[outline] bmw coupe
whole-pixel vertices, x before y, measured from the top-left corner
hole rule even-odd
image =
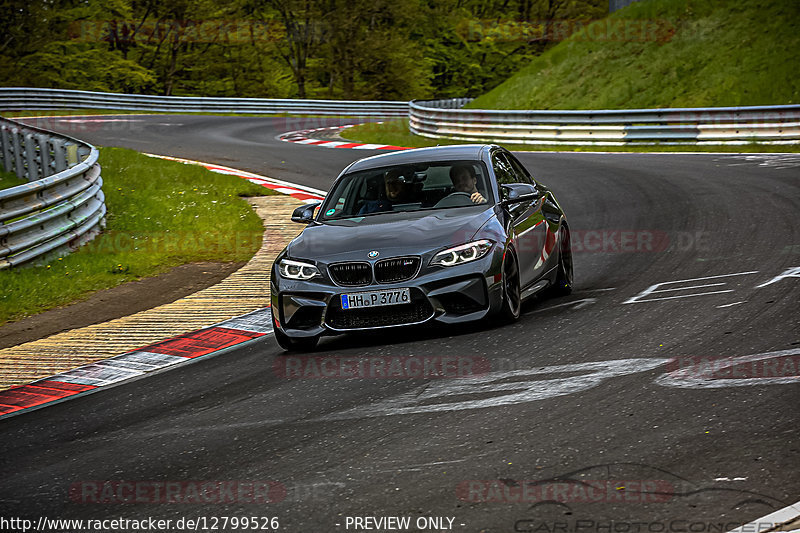
[[[451,324],[478,320],[491,315],[510,322],[519,318],[522,300],[538,293],[569,294],[574,281],[568,220],[551,191],[535,179],[510,152],[496,145],[462,145],[399,151],[361,159],[346,167],[335,181],[323,202],[298,207],[291,220],[308,225],[277,257],[271,270],[271,305],[276,341],[286,350],[313,350],[321,336],[355,331],[433,323]]]

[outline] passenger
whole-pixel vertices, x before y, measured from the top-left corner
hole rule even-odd
[[[482,203],[486,202],[485,197],[477,190],[477,179],[472,165],[464,164],[455,164],[450,171],[450,178],[454,187],[454,192],[460,192],[469,194],[470,198],[473,203]]]
[[[392,210],[393,204],[406,203],[413,201],[413,185],[405,179],[402,169],[394,168],[385,172],[384,177],[385,198],[382,197],[376,200],[369,200],[362,206],[358,213],[360,215]]]

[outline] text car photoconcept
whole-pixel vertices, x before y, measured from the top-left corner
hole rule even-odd
[[[400,151],[366,158],[352,163],[337,177],[324,201],[296,208],[291,219],[308,225],[276,258],[271,271],[271,306],[276,340],[285,350],[312,350],[322,335],[428,323],[450,324],[477,320],[490,315],[513,321],[519,317],[522,300],[543,290],[556,294],[568,294],[572,287],[572,261],[567,218],[549,189],[534,179],[514,155],[497,145],[462,145]]]

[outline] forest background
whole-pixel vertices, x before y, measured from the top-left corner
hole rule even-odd
[[[438,97],[476,97],[497,86],[531,60],[590,21],[604,17],[608,11],[608,0],[236,0],[226,3],[204,0],[0,0],[0,86],[23,86],[162,95],[240,97],[404,100]]]

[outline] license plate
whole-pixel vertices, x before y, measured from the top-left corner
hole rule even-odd
[[[410,288],[397,289],[341,294],[341,306],[343,310],[352,309],[404,304],[410,302]]]

